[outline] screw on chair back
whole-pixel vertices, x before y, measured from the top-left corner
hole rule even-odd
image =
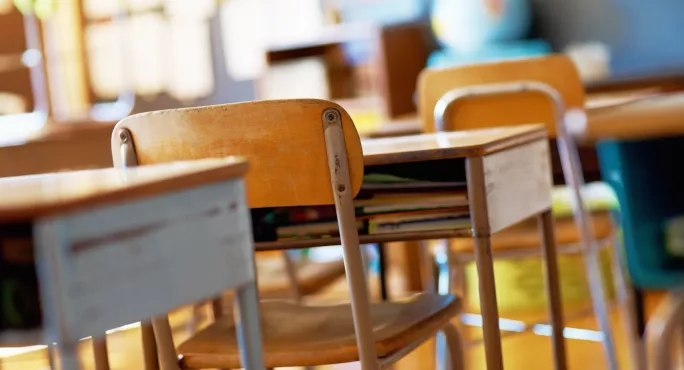
[[[220,157],[237,154],[248,159],[251,168],[246,179],[248,204],[253,208],[335,204],[344,254],[345,267],[350,288],[352,310],[361,363],[368,369],[378,367],[370,316],[370,300],[363,267],[352,198],[359,192],[363,175],[363,156],[359,136],[348,113],[338,105],[329,101],[308,99],[252,102],[152,112],[134,115],[119,122],[114,130],[112,138],[112,153],[116,167],[135,161],[139,165],[212,157]]]
[[[334,204],[334,200],[328,164],[323,122],[323,112],[327,109],[335,109],[340,113],[349,166],[352,196],[356,195],[360,188],[363,174],[363,158],[359,136],[349,115],[336,104],[320,100],[286,100],[242,103],[144,113],[123,119],[115,128],[112,139],[113,158],[116,166],[121,165],[119,130],[124,128],[130,130],[138,165],[233,155],[238,154],[248,159],[251,168],[246,178],[249,205],[253,208]]]
[[[584,88],[573,62],[567,57],[560,55],[552,55],[543,57],[470,65],[444,69],[426,69],[420,75],[418,85],[420,118],[425,132],[433,132],[437,130],[433,113],[438,103],[447,93],[459,89],[464,95],[462,99],[456,102],[444,118],[446,123],[444,130],[460,130],[534,123],[545,123],[551,137],[556,136],[556,121],[557,113],[554,106],[544,94],[534,90],[534,86],[526,91],[521,91],[526,87],[520,86],[516,88],[515,84],[532,83],[540,83],[555,90],[562,99],[565,109],[583,109],[585,97]],[[483,94],[475,89],[487,86],[500,89],[508,86],[509,90],[498,93]],[[477,93],[477,98],[469,98]]]

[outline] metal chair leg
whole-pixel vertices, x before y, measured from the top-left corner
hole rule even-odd
[[[192,334],[196,333],[201,319],[201,309],[203,308],[204,302],[197,302],[192,305],[191,310],[191,316],[188,322],[188,331]]]
[[[426,292],[435,293],[439,292],[439,276],[441,267],[437,262],[437,256],[432,254],[429,248],[429,241],[421,241],[419,242],[420,274],[422,291]],[[439,251],[435,251],[435,253],[442,253]]]
[[[599,327],[604,336],[603,344],[609,370],[618,370],[617,358],[608,314],[608,310],[600,268],[597,244],[593,236],[591,221],[584,205],[581,188],[585,185],[576,144],[569,134],[564,124],[564,109],[557,108],[558,115],[557,120],[558,134],[557,143],[565,180],[572,190],[575,200],[573,206],[575,222],[580,230],[580,239],[583,246],[582,253],[588,277],[592,302]]]
[[[440,259],[445,262],[440,266],[435,260],[438,258],[429,259],[425,257],[425,263],[426,269],[431,269],[432,266],[437,265],[437,282],[431,286],[426,283],[426,287],[432,289],[429,291],[444,295],[450,294],[452,290],[452,277],[453,256],[449,248],[449,240],[440,240],[441,246],[436,251]],[[451,366],[450,364],[451,360],[450,345],[447,330],[442,330],[437,333],[435,341],[435,357],[438,370],[450,370]],[[426,245],[422,245],[422,255],[431,256]],[[434,276],[435,272],[431,272],[429,277]]]
[[[632,288],[622,266],[622,257],[623,249],[621,241],[617,232],[614,237],[613,250],[610,251],[614,288],[622,320],[627,337],[632,369],[637,370],[646,370],[647,368],[645,353],[645,348],[638,327],[638,321],[634,297]],[[614,225],[614,230],[617,230]]]
[[[153,326],[151,320],[146,320],[141,323],[141,330],[144,366],[144,370],[159,370],[159,366],[158,353],[157,347],[154,335],[154,331]]]
[[[77,353],[77,343],[68,343],[60,342],[57,344],[60,355],[61,370],[79,370],[79,365]]]
[[[302,296],[299,284],[297,272],[297,268],[291,256],[287,251],[283,251],[282,255],[286,273],[290,287],[290,291],[292,299],[296,302],[301,302]]]
[[[106,334],[101,336],[92,338],[95,363],[95,370],[109,370],[110,368],[108,357],[107,345],[106,338]]]
[[[465,370],[465,355],[462,335],[460,333],[457,326],[452,323],[444,327],[441,331],[446,339],[446,343],[448,350],[445,354],[444,363],[448,365],[448,370]]]
[[[381,300],[386,302],[389,298],[389,295],[387,283],[387,262],[386,249],[387,247],[385,243],[378,243],[377,248],[379,263],[379,268],[380,290]]]
[[[661,303],[654,315],[650,318],[646,327],[646,337],[650,369],[657,370],[669,370],[673,368],[670,356],[670,349],[676,335],[682,331],[681,326],[683,322],[682,317],[684,313],[684,294],[681,292],[675,293],[673,292],[665,301]]]
[[[57,370],[57,363],[58,363],[56,355],[57,355],[57,348],[55,344],[52,343],[47,346],[48,358],[49,368],[52,370]]]
[[[167,316],[161,316],[152,319],[153,328],[158,350],[159,361],[160,361],[162,370],[180,370],[177,355],[175,351],[175,346],[172,334],[172,330]]]
[[[258,292],[256,283],[250,283],[237,289],[235,298],[237,311],[235,322],[236,322],[236,332],[239,344],[241,361],[245,369],[264,369],[263,359],[261,326],[260,319],[255,313],[260,311]]]

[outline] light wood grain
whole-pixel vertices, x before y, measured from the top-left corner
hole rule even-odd
[[[684,94],[680,93],[668,95],[657,95],[651,90],[609,94],[596,94],[588,96],[585,107],[587,115],[587,126],[579,133],[579,137],[587,141],[594,141],[609,137],[622,138],[637,137],[641,135],[647,137],[662,135],[680,134],[684,127],[679,123],[684,122]],[[424,130],[420,117],[416,114],[406,116],[380,124],[374,130],[364,133],[363,137],[372,138],[380,138],[413,135],[419,134]],[[551,131],[550,136],[555,137],[555,131]]]
[[[548,140],[539,140],[532,143],[509,150],[485,156],[483,160],[485,181],[485,189],[490,231],[491,235],[505,228],[551,207],[551,194],[552,186],[550,157]]]
[[[584,88],[574,65],[568,57],[560,55],[553,55],[537,58],[529,58],[491,63],[484,63],[444,69],[427,69],[422,72],[419,78],[418,90],[420,118],[425,132],[435,132],[433,113],[437,101],[450,90],[485,84],[520,81],[525,80],[545,83],[557,90],[564,99],[566,108],[583,108],[585,99]],[[452,109],[451,117],[447,117],[446,122],[451,122],[454,127],[446,127],[445,130],[458,130],[515,125],[530,123],[542,123],[546,125],[551,136],[555,136],[554,104],[547,97],[535,92],[527,92],[500,96],[479,97],[465,100]]]
[[[514,127],[505,127],[466,131],[436,133],[389,138],[375,139],[367,139],[362,141],[365,165],[373,165],[459,158],[485,155],[528,143],[547,137],[547,130],[541,125],[522,125]]]
[[[248,166],[244,159],[233,157],[195,161],[179,162],[160,165],[132,168],[125,171],[115,168],[4,178],[0,180],[0,221],[23,220],[58,213],[62,213],[135,199],[148,196],[153,196],[192,188],[243,176],[247,172]]]
[[[329,306],[312,306],[308,307],[282,302],[263,302],[262,307],[262,315],[265,363],[265,367],[319,365],[357,361],[359,357],[352,320],[351,309],[348,304]],[[460,302],[451,296],[419,295],[404,301],[379,303],[372,306],[373,328],[377,353],[381,357],[385,357],[418,340],[434,335],[437,330],[447,324],[460,307]],[[232,317],[228,315],[179,346],[179,352],[183,357],[183,366],[189,368],[238,368],[239,364]]]
[[[362,152],[359,137],[350,116],[337,104],[322,100],[286,100],[242,103],[154,112],[135,115],[122,120],[116,127],[112,139],[112,152],[116,165],[120,159],[117,129],[128,128],[132,133],[139,164],[160,163],[183,159],[191,159],[237,155],[246,157],[250,163],[250,170],[246,177],[248,201],[251,208],[278,206],[295,206],[333,204],[333,198],[327,161],[322,119],[323,110],[334,107],[341,113],[344,136],[351,174],[352,194],[356,194],[360,188],[363,174]]]
[[[610,107],[605,107],[591,110],[589,116],[588,123],[584,129],[576,133],[580,139],[587,141],[594,141],[605,139],[635,140],[653,138],[684,135],[684,92],[675,94],[654,96]]]
[[[475,246],[475,255],[478,278],[478,286],[482,320],[482,333],[485,347],[486,365],[487,370],[503,370],[503,363],[502,348],[496,288],[495,283],[491,241],[490,213],[487,200],[487,181],[483,157],[472,157],[466,161],[468,189],[473,235]]]

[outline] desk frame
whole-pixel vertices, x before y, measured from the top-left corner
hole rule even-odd
[[[524,92],[536,92],[548,98],[554,108],[560,158],[566,182],[571,188],[576,199],[581,200],[573,204],[575,222],[579,225],[581,241],[584,246],[583,255],[591,286],[592,301],[598,320],[599,326],[604,335],[604,349],[610,370],[617,370],[615,351],[600,272],[596,242],[593,237],[592,226],[581,197],[580,186],[584,185],[577,149],[569,134],[565,124],[566,110],[563,98],[557,90],[547,84],[535,81],[515,81],[509,82],[459,88],[446,92],[435,105],[434,118],[437,131],[445,131],[445,118],[450,110],[459,102],[467,98],[486,96],[508,95]],[[547,289],[549,300],[549,312],[553,327],[552,337],[556,370],[563,370],[567,368],[566,352],[564,344],[562,311],[554,235],[544,230],[553,224],[553,217],[549,211],[541,215],[538,220],[543,241],[542,246],[545,265]],[[492,305],[480,296],[483,313],[483,325],[485,345],[495,349],[496,353],[492,354],[487,352],[487,369],[502,369],[499,330],[485,328],[487,320],[484,313],[490,310],[485,307],[485,303]],[[484,245],[485,251],[479,251],[482,247],[476,243],[476,251],[478,255],[488,252],[491,260],[491,246]],[[477,242],[477,228],[474,222],[474,232]],[[480,263],[478,258],[478,271],[482,275]],[[490,366],[490,360],[495,362]],[[487,269],[489,265],[481,267]],[[482,294],[482,284],[480,288]]]
[[[107,369],[105,330],[157,315],[165,315],[170,310],[203,298],[213,297],[228,288],[235,288],[238,308],[241,314],[238,329],[242,361],[248,369],[263,369],[258,301],[254,265],[253,243],[242,178],[233,178],[186,189],[114,203],[101,204],[71,211],[58,210],[51,214],[32,216],[27,220],[33,232],[27,237],[33,240],[43,318],[41,333],[47,343],[57,342],[63,370],[79,369],[76,347],[80,339],[92,335],[95,339],[96,369]],[[145,352],[145,364],[156,364],[157,358],[148,358],[151,353]],[[203,267],[204,274],[192,276],[197,266]],[[143,336],[149,340],[150,328],[143,327]],[[184,290],[178,290],[177,281],[182,281]],[[11,343],[12,338],[1,338]]]

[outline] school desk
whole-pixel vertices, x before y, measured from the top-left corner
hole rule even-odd
[[[226,158],[164,164],[123,170],[115,168],[6,178],[0,179],[0,238],[3,287],[20,286],[25,306],[20,317],[5,310],[0,331],[0,346],[58,342],[63,370],[77,370],[78,364],[75,350],[78,340],[90,336],[102,338],[106,330],[166,313],[174,308],[216,295],[228,288],[236,288],[239,310],[243,312],[239,337],[246,346],[242,356],[250,368],[262,369],[257,294],[254,278],[253,247],[251,227],[242,178],[248,167],[244,159]]]
[[[490,238],[492,234],[527,218],[537,215],[542,236],[547,276],[547,290],[554,337],[554,353],[560,369],[565,368],[565,351],[562,333],[563,324],[558,275],[550,196],[552,186],[550,156],[547,131],[542,125],[526,125],[522,126],[470,131],[436,133],[390,138],[362,140],[365,173],[371,173],[376,169],[402,168],[410,164],[417,164],[427,166],[436,171],[453,171],[466,183],[470,213],[471,228],[396,233],[373,235],[360,235],[360,242],[364,244],[414,240],[445,239],[460,237],[474,238],[485,343],[488,369],[502,369],[501,343]],[[338,238],[330,238],[256,243],[257,250],[264,250],[288,248],[303,248],[340,243]]]

